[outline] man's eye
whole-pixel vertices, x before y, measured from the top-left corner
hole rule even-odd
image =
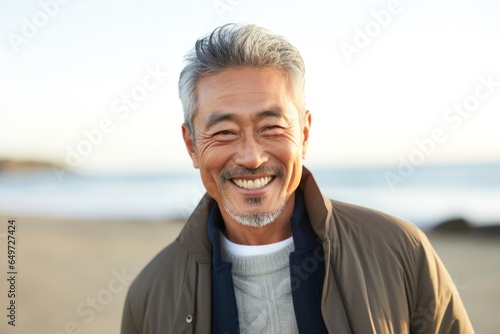
[[[220,131],[215,134],[216,135],[229,135],[233,134],[231,131],[227,130],[222,130],[224,131]]]
[[[264,131],[269,132],[273,132],[271,133],[277,132],[281,130],[281,127],[277,125],[270,125],[272,126],[268,126],[264,128]]]
[[[235,132],[230,130],[222,130],[222,131],[215,132],[213,136],[217,138],[219,139],[217,140],[228,140],[233,138],[235,134]]]

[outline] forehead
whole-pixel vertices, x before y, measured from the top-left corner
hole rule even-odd
[[[265,109],[276,108],[287,110],[292,101],[289,92],[286,78],[276,69],[272,68],[255,69],[253,68],[236,68],[232,69],[228,69],[216,74],[203,77],[197,82],[198,114],[202,117],[206,117],[210,114],[217,112],[246,113],[260,112]]]

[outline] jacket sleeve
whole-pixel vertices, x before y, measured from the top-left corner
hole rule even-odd
[[[127,298],[125,302],[122,316],[121,329],[120,333],[123,334],[140,334],[140,332],[137,328],[136,324],[133,318],[133,315],[131,310],[131,306],[129,302],[129,296],[127,296]]]
[[[458,292],[455,284],[424,233],[421,232],[421,242],[418,251],[414,280],[414,287],[413,304],[411,316],[411,333],[420,334],[467,334],[474,333],[472,326]]]

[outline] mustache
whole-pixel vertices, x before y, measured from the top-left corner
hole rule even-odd
[[[244,167],[240,166],[232,169],[222,171],[219,177],[221,183],[222,183],[236,176],[252,176],[260,174],[269,174],[274,175],[282,179],[285,178],[286,172],[284,168],[277,166],[261,166],[255,169],[251,169]]]

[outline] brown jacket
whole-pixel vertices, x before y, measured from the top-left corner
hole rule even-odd
[[[305,202],[312,226],[323,244],[326,270],[322,298],[322,313],[328,332],[337,334],[352,333],[362,334],[380,333],[474,333],[458,293],[452,280],[424,234],[412,224],[377,211],[352,205],[329,200],[323,196],[309,171],[304,168],[300,187],[304,193]],[[210,333],[211,323],[211,247],[207,234],[208,215],[214,202],[207,194],[194,211],[177,239],[158,254],[141,272],[130,287],[125,304],[122,322],[122,334]]]

